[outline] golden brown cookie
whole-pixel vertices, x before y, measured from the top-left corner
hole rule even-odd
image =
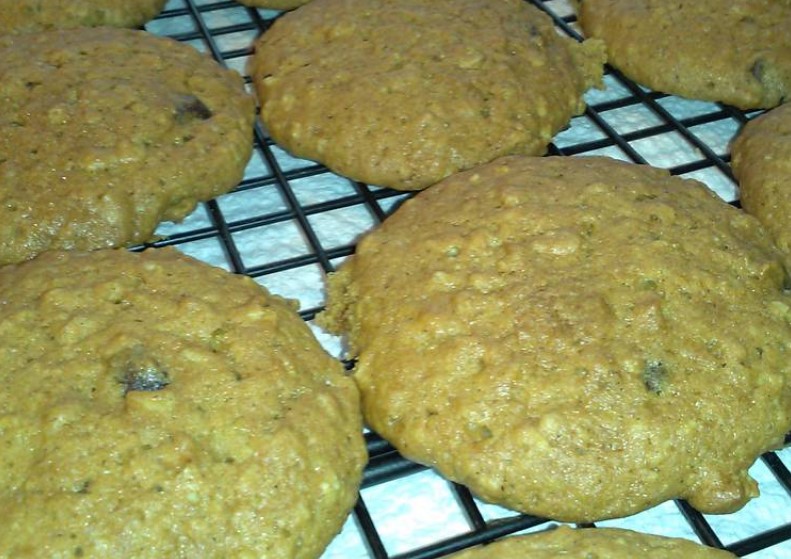
[[[732,144],[732,163],[733,171],[739,182],[741,204],[744,209],[757,217],[772,234],[777,245],[785,254],[788,268],[791,269],[791,182],[791,104],[785,104],[759,116],[745,125]]]
[[[726,559],[737,557],[727,551],[707,547],[688,540],[640,533],[629,530],[614,528],[571,529],[567,526],[560,527],[533,535],[508,537],[487,545],[477,547],[452,555],[452,559],[555,559],[559,557],[571,559],[591,559],[595,558],[612,559]]]
[[[53,29],[106,26],[117,27],[138,27],[157,16],[166,4],[166,0],[0,0],[0,34],[13,33],[35,32]]]
[[[51,252],[24,263],[0,268],[0,410],[0,557],[206,557],[316,558],[341,526],[355,500],[365,458],[357,390],[337,361],[326,354],[288,302],[268,294],[251,279],[213,268],[166,248],[138,253],[110,249],[91,252]]]
[[[242,4],[246,6],[266,8],[280,10],[288,10],[293,9],[308,3],[311,0],[237,0]]]
[[[405,190],[418,190],[450,174],[505,154],[543,154],[553,135],[583,110],[582,92],[601,81],[604,47],[597,41],[581,44],[557,33],[549,16],[522,0],[401,0],[315,0],[281,18],[258,40],[251,70],[260,100],[262,117],[273,139],[296,156],[316,160],[346,176],[373,184]]]
[[[605,40],[609,62],[630,78],[655,90],[690,98],[722,102],[745,109],[774,107],[791,96],[791,36],[787,33],[791,25],[791,0],[683,0],[671,2],[663,0],[579,0],[579,21],[586,35]]]
[[[157,224],[164,220],[179,220],[191,212],[197,203],[236,187],[252,151],[253,99],[245,92],[241,77],[185,44],[132,29],[90,28],[0,37],[0,194],[0,263],[18,262],[48,249],[92,249],[149,241]]]
[[[450,479],[469,486],[480,498],[525,512],[566,521],[580,522],[629,515],[671,498],[684,498],[704,513],[732,512],[758,493],[747,471],[758,455],[781,444],[791,425],[791,294],[783,291],[787,277],[768,235],[754,218],[723,202],[698,182],[672,177],[665,171],[604,158],[522,157],[514,155],[449,178],[410,199],[358,245],[356,253],[329,281],[328,306],[320,322],[332,331],[347,333],[367,422],[407,457],[431,466]]]

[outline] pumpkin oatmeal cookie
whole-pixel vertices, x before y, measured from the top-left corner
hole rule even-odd
[[[756,216],[772,234],[777,245],[786,256],[787,267],[791,270],[791,186],[788,181],[791,176],[791,104],[785,104],[759,116],[746,124],[737,136],[731,147],[733,172],[739,182],[740,201],[743,208],[748,212]]]
[[[566,525],[533,535],[508,537],[490,544],[473,548],[451,556],[449,559],[554,559],[560,557],[571,559],[590,559],[595,558],[618,559],[633,559],[637,557],[645,559],[732,559],[737,557],[729,552],[704,546],[685,539],[665,537],[651,534],[644,534],[625,529],[609,528],[572,529]]]
[[[416,191],[450,174],[507,154],[543,154],[555,133],[584,109],[583,92],[601,81],[605,49],[599,41],[578,42],[557,32],[549,15],[521,0],[315,0],[277,20],[257,43],[251,69],[261,106],[261,115],[273,139],[296,156],[319,161],[340,174],[375,185]]]
[[[289,303],[268,293],[248,277],[232,275],[167,249],[134,252],[108,249],[91,252],[49,252],[30,261],[0,268],[0,449],[0,557],[95,557],[316,558],[340,529],[357,496],[365,455],[357,390],[338,361],[327,355]]]
[[[291,10],[308,3],[311,0],[236,0],[240,3],[246,6],[282,10]]]
[[[791,425],[791,295],[780,255],[757,220],[724,202],[698,182],[671,177],[666,171],[603,158],[535,157],[513,156],[452,176],[409,200],[358,244],[357,252],[329,280],[327,309],[320,317],[325,328],[347,334],[367,423],[406,456],[466,485],[480,498],[528,513],[575,523],[629,515],[672,498],[683,498],[705,513],[733,512],[758,493],[747,470],[762,452],[780,446]]]
[[[65,249],[88,250],[148,242],[160,221],[183,219],[197,203],[233,189],[241,179],[252,150],[254,101],[245,91],[241,77],[186,44],[134,30],[109,28],[86,28],[0,37],[0,204],[0,264],[22,261],[46,250]]]
[[[766,108],[778,105],[791,96],[791,36],[787,33],[791,25],[791,0],[683,0],[671,2],[663,0],[578,0],[580,25],[588,36],[602,39],[606,43],[609,62],[633,80],[658,91],[695,99],[723,102],[743,109]]]
[[[0,34],[34,32],[65,28],[106,26],[131,28],[141,26],[157,16],[166,4],[166,0],[0,0]]]

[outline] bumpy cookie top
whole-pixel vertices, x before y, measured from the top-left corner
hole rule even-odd
[[[0,263],[20,261],[48,249],[89,249],[147,241],[160,221],[182,219],[195,207],[195,203],[231,189],[238,184],[252,149],[253,99],[245,92],[241,77],[185,44],[131,29],[98,28],[56,31],[0,37],[0,203]]]
[[[791,97],[791,37],[787,31],[791,26],[791,0],[683,0],[671,2],[663,0],[578,0],[580,23],[587,36],[602,38],[607,46],[609,61],[632,79],[659,91],[703,100],[724,102],[744,109],[773,107]]]
[[[744,209],[757,217],[773,235],[777,246],[785,253],[787,266],[791,270],[791,189],[788,182],[791,175],[791,104],[785,104],[770,111],[747,123],[736,138],[731,147],[733,171],[739,182],[741,204]]]
[[[788,279],[769,237],[754,218],[724,203],[699,183],[671,177],[666,171],[599,158],[510,157],[449,178],[408,200],[378,229],[362,239],[354,256],[329,281],[328,308],[321,321],[334,331],[348,332],[367,422],[406,455],[466,485],[483,498],[524,512],[577,522],[631,514],[667,499],[682,497],[704,512],[734,511],[757,492],[746,471],[760,453],[781,443],[791,424],[791,294],[782,290]]]
[[[327,355],[289,304],[270,295],[250,279],[207,266],[166,248],[137,254],[121,250],[52,253],[0,270],[0,403],[0,557],[219,557],[315,558],[340,527],[355,500],[365,458],[357,390],[336,360]]]
[[[565,525],[552,530],[533,535],[506,538],[485,546],[481,546],[453,555],[452,559],[556,559],[560,557],[571,559],[590,559],[594,558],[623,559],[727,559],[736,557],[729,552],[700,545],[684,539],[664,537],[615,528],[571,529]]]
[[[581,44],[557,33],[549,16],[521,0],[401,0],[315,0],[278,20],[258,41],[251,71],[260,98],[262,117],[273,138],[295,155],[321,161],[335,171],[358,180],[405,190],[423,188],[454,172],[505,154],[543,154],[553,135],[583,109],[582,92],[601,81],[604,48],[599,42]]]
[[[258,7],[283,10],[293,9],[308,3],[311,0],[237,0],[242,4],[248,6]]]
[[[63,28],[108,26],[115,27],[138,27],[157,16],[166,4],[166,0],[0,0],[0,34],[32,32]]]

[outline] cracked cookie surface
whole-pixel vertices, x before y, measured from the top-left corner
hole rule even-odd
[[[393,2],[382,0],[315,0],[277,20],[257,43],[251,69],[261,105],[261,115],[273,139],[294,155],[319,161],[340,174],[371,184],[405,190],[419,190],[454,172],[508,154],[543,154],[553,136],[584,108],[582,93],[601,81],[604,58],[603,44],[596,40],[582,44],[558,33],[548,15],[521,0],[408,0]]]
[[[289,302],[269,294],[248,277],[232,275],[165,248],[138,253],[107,249],[91,252],[49,252],[30,261],[0,269],[0,449],[0,557],[221,557],[315,558],[340,529],[356,498],[365,459],[358,391],[338,361],[326,354]]]
[[[184,219],[199,202],[233,189],[241,179],[252,150],[253,98],[245,92],[241,77],[185,44],[132,29],[92,28],[0,37],[0,125],[4,131],[0,140],[0,263],[18,262],[46,250],[114,247],[149,241],[160,221]]]
[[[416,195],[359,242],[355,254],[329,280],[327,310],[318,317],[325,328],[347,334],[367,423],[406,456],[468,486],[483,499],[525,512],[574,523],[629,515],[671,498],[685,498],[702,512],[732,512],[756,495],[757,487],[747,470],[762,452],[780,445],[791,424],[791,298],[780,254],[756,219],[720,200],[700,183],[671,177],[666,171],[602,158],[510,157],[455,175]]]

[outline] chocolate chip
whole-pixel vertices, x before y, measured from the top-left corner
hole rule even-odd
[[[763,76],[765,71],[765,62],[760,58],[755,61],[750,69],[750,73],[760,82],[764,81],[763,80]]]
[[[668,372],[665,366],[661,361],[650,360],[645,363],[642,374],[642,379],[646,389],[655,394],[661,394],[666,384]]]
[[[132,391],[156,391],[161,390],[168,386],[171,382],[168,372],[164,367],[141,346],[136,346],[118,354],[113,358],[112,365],[116,372],[116,381],[122,385],[124,395]]]
[[[196,120],[209,120],[213,115],[212,111],[198,98],[190,94],[184,94],[177,97],[175,104],[175,120],[180,123],[185,123]]]
[[[153,368],[148,368],[144,369],[131,369],[126,371],[121,381],[124,386],[124,392],[125,394],[131,391],[156,391],[161,390],[170,384],[170,379],[167,372]]]

